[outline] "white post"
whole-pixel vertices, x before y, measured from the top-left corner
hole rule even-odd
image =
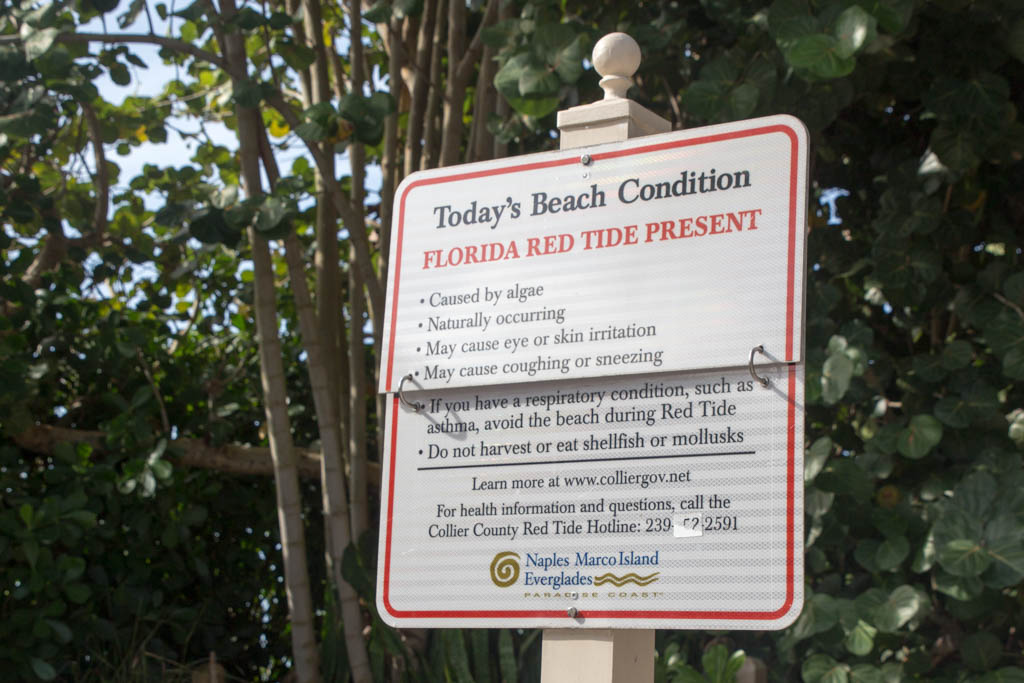
[[[605,36],[595,44],[592,55],[592,62],[596,70],[602,77],[600,83],[605,92],[604,99],[595,103],[575,107],[558,112],[557,123],[560,133],[560,149],[567,149],[620,141],[652,134],[668,132],[671,128],[670,122],[624,96],[641,61],[640,49],[634,39],[623,33],[612,33]]]
[[[634,39],[623,33],[613,33],[603,37],[594,47],[592,59],[595,69],[602,77],[600,84],[606,93],[602,101],[558,112],[557,122],[560,132],[560,149],[568,149],[620,141],[652,134],[668,132],[671,128],[670,122],[624,96],[641,61],[641,51]],[[650,683],[654,677],[654,629],[632,630],[545,629],[543,634],[541,683]],[[585,622],[586,614],[583,610],[578,617]]]

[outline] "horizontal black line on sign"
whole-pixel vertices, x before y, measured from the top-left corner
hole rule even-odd
[[[729,452],[712,452],[685,454],[644,456],[556,460],[510,462],[508,463],[488,463],[457,465],[447,465],[422,467],[417,468],[418,471],[433,470],[441,470],[514,466],[533,465],[566,464],[597,462],[633,461],[646,460],[719,456],[742,455],[754,455],[756,451],[731,451]]]

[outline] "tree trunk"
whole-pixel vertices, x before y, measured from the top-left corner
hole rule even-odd
[[[311,390],[313,394],[322,451],[322,471],[324,514],[328,525],[330,562],[329,567],[338,595],[350,668],[355,683],[366,683],[373,680],[362,635],[363,622],[357,594],[341,575],[342,555],[352,540],[348,507],[341,462],[341,431],[329,394],[329,383],[323,349],[318,337],[319,328],[310,298],[301,252],[302,246],[294,232],[285,239],[286,257],[298,317],[306,351]]]
[[[277,321],[273,266],[268,243],[251,226],[248,231],[253,256],[254,276],[254,306],[259,342],[263,396],[272,457],[274,461],[277,503],[287,598],[291,623],[294,670],[298,683],[315,683],[320,680],[319,661],[307,562],[298,473],[292,448],[290,424],[286,400],[287,392]],[[236,105],[243,184],[247,197],[259,197],[262,193],[259,165],[260,116],[257,109]],[[226,35],[224,46],[225,57],[233,80],[236,84],[246,74],[246,57],[242,35],[235,32]],[[229,22],[236,13],[235,0],[223,0],[221,4],[223,18]]]
[[[446,23],[444,19],[447,6],[446,0],[437,0],[435,15],[435,26],[430,63],[429,92],[424,117],[425,128],[423,148],[421,158],[420,169],[423,170],[436,167],[438,157],[440,153],[440,137],[439,122],[442,93],[442,84],[441,80],[442,72],[442,43],[445,33]]]
[[[413,72],[414,76],[411,88],[410,107],[405,144],[403,178],[419,168],[419,160],[422,153],[424,128],[431,62],[431,42],[434,31],[436,7],[439,0],[425,0],[418,36]]]
[[[367,468],[365,387],[366,375],[363,342],[363,313],[365,309],[364,289],[366,269],[350,268],[348,286],[350,319],[349,323],[350,333],[347,349],[348,375],[348,414],[349,452],[351,475],[349,484],[352,537],[358,541],[369,525],[369,508],[366,483]],[[365,147],[361,144],[354,144],[349,148],[352,167],[352,203],[361,208],[365,201]],[[352,89],[361,92],[365,81],[363,45],[354,39],[350,44],[350,60],[352,71]],[[350,0],[350,21],[352,26],[360,26],[362,21],[361,0]],[[375,324],[374,337],[379,338],[379,329],[383,322],[383,309],[371,306],[378,318]],[[346,225],[350,233],[355,230],[365,231],[365,222],[358,225]],[[352,258],[358,257],[353,251]]]

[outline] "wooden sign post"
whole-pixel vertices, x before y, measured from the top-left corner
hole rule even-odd
[[[560,133],[560,146],[562,150],[610,142],[618,142],[642,136],[667,132],[671,129],[671,123],[625,96],[641,61],[641,51],[635,40],[625,33],[613,33],[605,36],[595,44],[592,59],[595,69],[602,77],[600,83],[605,93],[604,100],[588,105],[582,105],[558,112],[557,121]],[[543,633],[542,654],[542,683],[646,683],[654,679],[654,629],[630,630],[613,629],[593,630],[567,629],[545,629]]]

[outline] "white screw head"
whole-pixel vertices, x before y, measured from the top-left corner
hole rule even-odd
[[[605,99],[624,98],[626,92],[632,83],[632,77],[639,67],[641,60],[641,53],[638,43],[630,36],[619,31],[602,37],[593,48],[592,59],[595,69],[602,77],[600,84],[605,91]]]

